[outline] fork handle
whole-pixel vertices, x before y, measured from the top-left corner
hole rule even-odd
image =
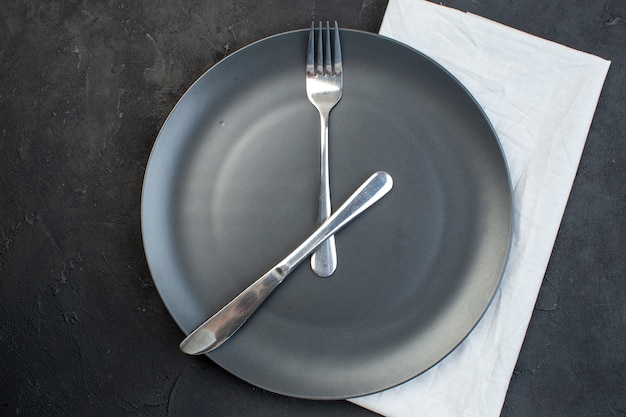
[[[321,153],[320,176],[320,193],[318,203],[318,214],[317,223],[321,224],[331,215],[332,209],[330,196],[329,173],[328,148],[328,124],[329,114],[320,110]],[[328,277],[334,273],[337,265],[337,255],[335,239],[334,235],[332,235],[321,244],[311,257],[311,268],[319,277]]]

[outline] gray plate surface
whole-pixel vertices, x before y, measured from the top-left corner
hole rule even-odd
[[[381,201],[337,234],[338,269],[330,279],[317,278],[305,262],[288,278],[234,337],[208,356],[226,370],[259,387],[290,396],[317,399],[349,398],[382,390],[415,377],[445,357],[469,334],[486,310],[500,282],[509,251],[512,220],[512,199],[507,167],[497,137],[479,106],[456,79],[429,58],[399,43],[370,33],[342,30],[341,35],[345,71],[343,97],[330,117],[330,164],[332,204],[337,208],[373,171],[386,170],[394,177],[394,189]],[[175,107],[158,136],[148,164],[142,198],[142,228],[147,258],[156,286],[169,311],[185,334],[191,331],[292,250],[315,228],[319,167],[319,118],[305,94],[305,55],[309,31],[295,31],[259,41],[227,57],[197,80]]]

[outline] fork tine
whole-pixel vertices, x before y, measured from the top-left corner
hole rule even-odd
[[[326,23],[325,37],[324,50],[324,54],[325,68],[324,75],[332,75],[331,49],[330,34],[330,25],[328,21]]]
[[[339,30],[337,22],[335,20],[334,25],[334,75],[342,75],[342,57],[340,41],[339,34]]]
[[[316,67],[316,73],[320,75],[324,74],[323,73],[323,55],[322,32],[322,24],[320,20],[319,24],[317,40]]]
[[[315,35],[315,29],[314,22],[312,22],[310,31],[308,48],[307,55],[307,60],[306,69],[307,75],[311,76],[315,75],[315,43],[314,39]]]

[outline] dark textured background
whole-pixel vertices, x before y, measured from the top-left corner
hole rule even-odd
[[[182,335],[162,304],[148,271],[142,248],[139,213],[141,186],[147,158],[162,123],[178,99],[197,77],[226,55],[258,39],[284,31],[308,27],[311,20],[338,20],[343,27],[377,32],[386,6],[385,0],[316,1],[218,0],[57,1],[53,0],[7,0],[0,5],[0,370],[0,416],[165,416],[186,415],[229,416],[365,416],[374,414],[344,401],[320,402],[292,399],[269,393],[237,380],[205,358],[185,356],[176,349]],[[569,202],[527,336],[509,388],[502,416],[626,416],[626,311],[625,256],[626,42],[626,2],[614,0],[460,0],[442,2],[612,61]]]

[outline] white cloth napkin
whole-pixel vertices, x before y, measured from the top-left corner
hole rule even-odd
[[[490,308],[469,337],[445,359],[425,373],[397,387],[376,394],[349,400],[385,416],[469,416],[492,417],[499,416],[553,246],[610,62],[519,31],[474,15],[421,0],[390,0],[379,33],[409,45],[434,59],[462,82],[483,108],[498,134],[509,165],[514,195],[514,235],[509,262],[501,285]]]

